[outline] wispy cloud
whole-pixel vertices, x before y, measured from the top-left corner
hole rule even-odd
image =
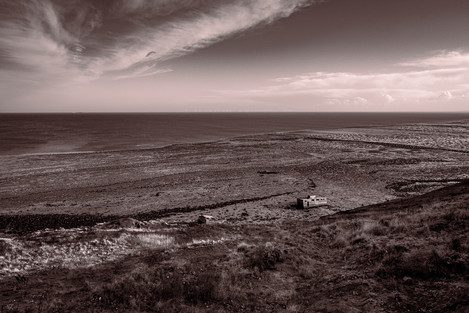
[[[150,0],[135,0],[131,1],[125,0],[119,0],[114,8],[114,13],[118,16],[126,16],[129,14],[134,14],[138,18],[143,18],[154,15],[159,16],[165,16],[170,15],[178,11],[182,11],[192,9],[197,9],[211,4],[215,2],[214,0],[160,0],[156,1]]]
[[[24,71],[24,80],[40,82],[49,81],[55,82],[65,80],[79,80],[86,75],[82,66],[85,61],[81,59],[84,47],[80,44],[80,40],[91,32],[99,23],[99,15],[89,18],[84,17],[87,13],[87,6],[77,8],[76,14],[77,18],[68,22],[66,28],[64,22],[64,10],[60,10],[49,0],[12,1],[5,0],[5,5],[0,24],[0,45],[4,52],[0,60],[0,64],[8,63],[11,65],[4,71],[0,70],[0,79],[5,80],[11,79],[11,75],[19,78]],[[77,19],[81,25],[75,25]]]
[[[465,68],[469,68],[469,53],[465,53],[462,51],[444,51],[433,56],[419,59],[407,62],[400,63],[399,65],[408,67],[429,68],[451,68],[456,67]]]
[[[54,81],[96,79],[101,77],[124,78],[150,75],[169,71],[158,66],[163,61],[184,55],[261,24],[265,24],[290,15],[295,11],[315,1],[312,0],[260,0],[256,1],[240,0],[225,1],[205,0],[163,0],[153,1],[147,0],[117,1],[110,5],[108,1],[83,1],[27,0],[23,1],[1,0],[4,5],[0,27],[0,64],[8,64],[8,71],[28,71],[28,79],[52,80]],[[6,79],[6,70],[0,70],[0,79]]]
[[[239,0],[229,2],[217,2],[197,12],[170,20],[153,28],[146,28],[139,30],[127,37],[127,42],[138,42],[139,44],[130,47],[122,46],[117,47],[114,57],[108,63],[103,66],[106,72],[123,71],[137,75],[145,75],[154,71],[154,65],[166,60],[184,55],[222,40],[232,35],[246,30],[263,23],[270,23],[280,18],[288,16],[301,7],[311,2],[303,0],[267,0],[251,1]],[[186,6],[194,5],[195,1],[179,1]],[[149,7],[148,1],[140,1],[141,7]],[[163,4],[167,4],[166,0],[155,6],[160,9]],[[209,1],[197,1],[201,4]],[[174,4],[169,7],[174,8]]]
[[[263,98],[272,99],[276,97],[309,97],[312,103],[320,103],[346,107],[363,107],[369,104],[380,104],[389,108],[400,105],[403,109],[405,104],[430,104],[434,102],[457,101],[466,101],[469,97],[469,53],[458,51],[440,53],[430,57],[399,64],[395,66],[393,71],[368,73],[336,72],[313,72],[290,77],[274,78],[267,87],[248,90],[221,91],[222,94],[242,98],[246,97],[257,99]]]

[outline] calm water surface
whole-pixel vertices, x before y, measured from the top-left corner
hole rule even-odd
[[[469,119],[469,113],[365,113],[167,113],[123,114],[0,114],[0,154],[50,153],[133,149],[157,147],[177,143],[200,142],[251,134],[309,129],[317,130],[384,125],[391,125],[411,123],[427,123],[465,119]]]

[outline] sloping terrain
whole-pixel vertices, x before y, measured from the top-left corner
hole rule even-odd
[[[8,256],[18,244],[22,244],[23,258],[27,260],[27,249],[35,249],[51,260],[49,265],[4,273],[0,287],[1,312],[61,312],[65,311],[124,312],[247,312],[466,312],[469,308],[469,244],[467,231],[469,226],[469,182],[465,181],[423,195],[381,203],[323,217],[315,221],[287,220],[276,223],[264,224],[216,222],[205,224],[146,222],[126,219],[85,228],[57,231],[42,231],[9,236],[0,240],[3,255]],[[65,250],[70,259],[53,258]],[[98,257],[94,263],[90,255]],[[82,259],[76,258],[81,255],[88,255]],[[105,254],[107,248],[112,253]]]
[[[162,148],[70,154],[0,155],[0,312],[130,312],[247,312],[467,312],[469,242],[467,238],[469,193],[469,129],[467,120],[450,123],[385,126],[322,131],[304,131],[246,136],[206,143],[173,145]],[[328,205],[308,210],[295,209],[296,198],[311,194],[328,197]]]

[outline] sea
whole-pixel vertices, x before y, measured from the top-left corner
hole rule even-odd
[[[67,153],[89,153],[103,151],[130,150],[156,148],[174,144],[206,142],[245,135],[306,130],[321,130],[358,127],[367,127],[419,123],[430,123],[463,120],[469,119],[469,113],[98,113],[66,113],[62,114],[0,114],[0,155],[9,155]]]

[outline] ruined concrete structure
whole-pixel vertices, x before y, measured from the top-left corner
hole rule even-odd
[[[325,197],[321,197],[313,195],[312,195],[305,198],[298,198],[297,201],[297,207],[298,209],[302,209],[320,206],[323,205],[327,205],[327,198]]]

